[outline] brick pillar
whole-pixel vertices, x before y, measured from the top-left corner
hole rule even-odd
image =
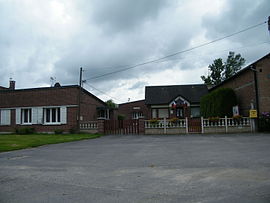
[[[105,133],[105,128],[104,130],[105,126],[105,120],[98,120],[98,133],[103,134]]]
[[[138,126],[139,124],[138,129],[139,127],[139,132],[137,133],[141,134],[145,134],[145,126],[144,119],[139,119],[138,122]]]

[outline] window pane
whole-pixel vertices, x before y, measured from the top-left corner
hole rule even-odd
[[[28,109],[23,109],[23,113],[24,117],[23,118],[23,122],[26,123],[28,122]]]
[[[191,107],[191,116],[194,117],[200,117],[200,108],[198,107]]]
[[[159,118],[168,118],[169,117],[168,113],[168,109],[159,109]]]
[[[30,109],[28,110],[29,114],[29,123],[33,122],[32,121],[32,109]]]
[[[152,109],[152,118],[157,118],[157,109]]]
[[[54,107],[52,110],[52,122],[56,122],[56,109]]]
[[[50,109],[46,109],[46,122],[50,122]]]
[[[57,108],[57,122],[60,122],[60,108]]]

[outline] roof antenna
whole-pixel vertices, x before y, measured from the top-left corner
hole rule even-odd
[[[51,88],[52,87],[54,86],[56,81],[56,77],[50,77]]]

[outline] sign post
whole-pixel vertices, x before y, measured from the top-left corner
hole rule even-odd
[[[249,116],[251,120],[251,128],[252,132],[255,132],[255,119],[259,116],[257,114],[257,110],[253,109],[252,108],[249,112]]]

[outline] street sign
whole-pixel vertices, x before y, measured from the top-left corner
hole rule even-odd
[[[249,113],[249,117],[252,118],[257,118],[258,117],[257,114],[257,110],[250,110]]]

